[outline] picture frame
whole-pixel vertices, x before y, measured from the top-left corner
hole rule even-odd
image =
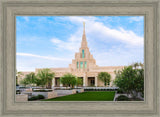
[[[159,66],[160,62],[159,34],[160,34],[159,28],[160,28],[159,20],[160,12],[160,0],[111,0],[70,0],[49,0],[45,1],[37,0],[0,0],[0,20],[1,18],[0,27],[1,25],[0,32],[0,54],[0,67],[0,83],[1,91],[0,89],[1,99],[0,104],[1,116],[7,116],[11,117],[20,116],[45,116],[43,117],[52,116],[58,116],[62,117],[67,116],[103,116],[122,117],[126,116],[141,117],[159,117],[160,115],[159,111],[160,107],[160,79],[159,74],[160,70]],[[43,15],[47,16],[51,15],[56,16],[80,16],[82,15],[86,16],[90,15],[94,16],[101,15],[111,15],[115,16],[122,15],[139,15],[145,17],[144,46],[144,60],[145,82],[144,101],[138,102],[140,101],[128,102],[126,101],[122,102],[94,101],[89,102],[85,101],[75,101],[45,102],[36,101],[36,102],[15,102],[16,78],[16,29],[16,24],[15,17],[19,15],[25,15],[36,16]]]

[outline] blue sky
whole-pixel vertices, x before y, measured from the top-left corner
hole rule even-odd
[[[114,66],[127,65],[131,64],[135,62],[143,62],[144,56],[144,16],[16,16],[16,40],[17,48],[16,46],[17,58],[17,71],[33,71],[37,68],[67,67],[72,61],[74,59],[75,53],[79,51],[80,46],[82,38],[83,28],[83,23],[85,20],[86,26],[86,34],[89,48],[91,53],[96,60],[97,65],[102,66]]]

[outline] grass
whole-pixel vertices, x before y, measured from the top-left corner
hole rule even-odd
[[[40,100],[43,101],[113,101],[115,93],[114,91],[92,91],[90,92],[86,92],[74,94],[60,97],[48,99]]]

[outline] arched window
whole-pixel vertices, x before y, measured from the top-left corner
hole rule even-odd
[[[87,68],[87,62],[85,60],[85,68]]]
[[[83,62],[80,62],[80,67],[82,70],[83,66]]]
[[[79,62],[77,62],[77,68],[79,68]]]
[[[84,50],[82,50],[82,58],[84,58],[85,57],[84,52]]]

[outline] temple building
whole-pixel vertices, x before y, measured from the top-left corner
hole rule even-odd
[[[80,78],[82,78],[83,84],[83,86],[104,86],[104,83],[100,80],[97,78],[98,74],[98,73],[103,72],[108,72],[111,76],[111,81],[110,86],[114,85],[113,84],[113,80],[115,79],[115,75],[114,71],[117,70],[119,70],[123,68],[123,66],[100,66],[96,65],[96,61],[93,57],[93,56],[90,52],[88,47],[87,42],[85,31],[85,23],[83,23],[83,32],[81,46],[78,53],[75,53],[75,58],[73,59],[71,65],[70,63],[68,68],[50,68],[55,74],[55,78],[53,78],[52,85],[52,87],[55,87],[64,86],[60,83],[59,78],[68,73],[70,73]],[[35,71],[36,73],[41,69],[36,69]]]

